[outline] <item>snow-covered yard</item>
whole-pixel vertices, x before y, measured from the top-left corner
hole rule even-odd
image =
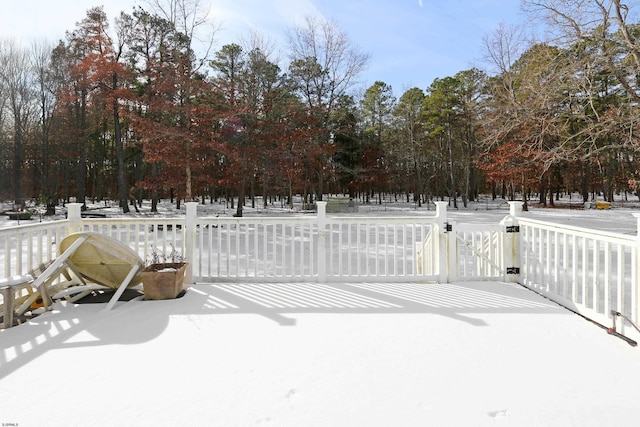
[[[0,332],[3,352],[0,362],[0,384],[3,390],[0,420],[4,425],[35,426],[264,426],[609,426],[632,425],[639,419],[640,352],[588,321],[517,285],[498,283],[478,283],[427,285],[405,284],[197,284],[178,300],[119,302],[112,312],[102,311],[102,304],[57,305],[55,310],[24,325]]]
[[[610,210],[583,209],[574,199],[565,198],[560,201],[565,206],[572,205],[574,209],[558,209],[537,207],[531,202],[530,211],[524,214],[543,220],[630,234],[636,234],[636,219],[632,216],[634,212],[640,213],[640,202],[618,200]],[[485,198],[477,202],[472,202],[465,209],[460,202],[458,209],[448,206],[448,214],[451,219],[459,222],[496,223],[509,213],[508,203],[502,199],[492,200]],[[178,209],[166,199],[159,204],[157,215],[151,212],[150,202],[145,200],[139,213],[133,210],[124,216],[116,202],[87,204],[89,211],[111,217],[145,218],[154,217],[180,217],[185,215],[185,204]],[[434,203],[426,204],[419,208],[414,203],[392,202],[383,203],[357,204],[357,212],[349,211],[347,215],[374,216],[414,215],[423,216],[435,215]],[[255,208],[245,205],[244,216],[269,216],[314,215],[314,210],[301,210],[301,201],[297,199],[293,211],[280,202],[270,203],[266,209],[262,207],[262,200],[258,198]],[[208,201],[197,206],[198,215],[205,217],[209,216],[230,217],[237,211],[222,201],[212,203]],[[0,228],[13,227],[20,224],[32,224],[37,222],[64,219],[66,214],[66,207],[58,206],[54,217],[45,217],[35,213],[30,221],[9,220],[7,216],[0,215]],[[346,206],[347,200],[343,196],[325,197],[329,204],[327,211],[330,215],[335,214],[330,207],[333,203]],[[4,211],[12,209],[12,204],[0,204],[0,210]],[[41,207],[32,209],[42,211]]]

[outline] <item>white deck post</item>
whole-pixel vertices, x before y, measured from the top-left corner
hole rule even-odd
[[[447,208],[448,202],[442,201],[435,201],[438,227],[437,228],[437,244],[438,250],[436,254],[436,265],[438,265],[439,283],[448,283],[451,279],[452,270],[451,266],[455,266],[455,250],[449,245],[447,231],[446,232],[447,214]],[[454,246],[456,241],[452,242]],[[451,258],[453,253],[453,260]]]
[[[514,217],[514,218],[518,217],[522,215],[523,211],[524,202],[522,201],[510,201],[508,202],[510,209],[510,216]]]
[[[186,202],[186,212],[184,236],[185,242],[185,251],[184,256],[187,262],[187,266],[185,272],[185,283],[189,284],[193,284],[193,266],[195,262],[196,229],[197,217],[197,210],[198,202]]]
[[[518,217],[522,216],[523,210],[524,202],[520,201],[509,201],[509,215],[502,220],[501,224],[505,226],[503,251],[504,251],[503,267],[505,268],[504,276],[504,280],[508,282],[519,282],[521,277],[520,273],[513,273],[508,274],[508,269],[518,269],[514,271],[519,271],[522,265],[521,256],[521,242],[519,230],[519,224]],[[510,231],[505,230],[510,226]]]
[[[318,233],[318,281],[322,283],[326,282],[327,276],[327,267],[326,263],[327,245],[326,218],[326,209],[327,201],[316,201],[317,211]]]
[[[73,233],[82,231],[82,227],[81,220],[82,220],[81,211],[82,203],[66,203],[67,211],[67,218],[71,223],[69,230],[70,234]]]

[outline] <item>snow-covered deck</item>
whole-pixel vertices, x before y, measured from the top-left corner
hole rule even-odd
[[[0,420],[4,425],[35,426],[244,426],[537,426],[597,426],[630,425],[639,419],[640,351],[602,329],[519,285],[491,282],[445,284],[288,283],[284,284],[198,284],[178,300],[121,302],[110,312],[103,311],[104,304],[59,305],[27,324],[0,332],[0,385],[2,389]]]

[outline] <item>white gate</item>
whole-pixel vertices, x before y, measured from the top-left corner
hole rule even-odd
[[[497,280],[508,281],[510,275],[518,274],[519,268],[514,263],[513,257],[511,256],[513,243],[512,233],[519,232],[519,227],[503,223],[496,224],[466,223],[452,223],[447,226],[449,253],[449,281],[480,280],[490,281]]]

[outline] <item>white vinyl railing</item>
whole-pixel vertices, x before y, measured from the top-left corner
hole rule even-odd
[[[298,281],[401,282],[444,282],[464,280],[499,280],[519,283],[587,317],[604,324],[610,321],[611,310],[617,311],[640,324],[640,295],[639,290],[640,241],[638,237],[562,225],[531,219],[522,214],[522,202],[510,202],[510,214],[498,224],[457,224],[447,222],[446,202],[438,202],[435,216],[387,217],[326,216],[326,202],[318,202],[318,215],[301,217],[237,218],[197,217],[197,203],[187,203],[185,218],[154,218],[82,219],[79,204],[69,204],[68,220],[13,227],[0,230],[0,279],[23,274],[57,256],[57,243],[69,233],[81,231],[98,232],[112,237],[129,246],[149,263],[155,254],[179,253],[189,261],[186,282]]]
[[[438,246],[437,229],[443,210],[439,210],[435,217],[401,217],[389,218],[327,217],[325,213],[326,203],[318,202],[318,216],[290,218],[199,218],[195,221],[197,230],[193,255],[192,273],[195,280],[206,281],[237,281],[246,279],[264,281],[297,281],[302,280],[323,281],[437,281],[439,268],[431,263],[432,255],[439,252]],[[430,254],[422,258],[416,250],[417,246]]]
[[[594,230],[576,227],[553,225],[543,222],[519,217],[521,246],[521,268],[519,281],[526,286],[532,288],[553,300],[587,317],[602,323],[610,323],[609,317],[612,309],[628,316],[633,313],[634,323],[640,321],[638,317],[638,239],[634,236],[601,232]]]
[[[318,215],[298,217],[239,218],[197,217],[197,203],[187,203],[186,216],[182,218],[82,218],[78,204],[68,204],[69,212],[67,220],[0,230],[0,243],[5,249],[0,255],[0,277],[23,275],[38,265],[57,257],[57,242],[71,232],[96,232],[112,237],[132,248],[146,261],[151,262],[156,254],[179,253],[189,261],[188,281],[240,281],[248,279],[258,281],[438,281],[446,270],[445,258],[438,256],[445,247],[438,231],[446,218],[446,202],[440,202],[435,216],[379,218],[359,217],[327,217],[325,202],[318,202]]]
[[[69,233],[69,221],[64,221],[41,223],[33,225],[21,225],[8,229],[0,229],[0,279],[25,275],[31,270],[55,258],[58,254],[57,243]]]

